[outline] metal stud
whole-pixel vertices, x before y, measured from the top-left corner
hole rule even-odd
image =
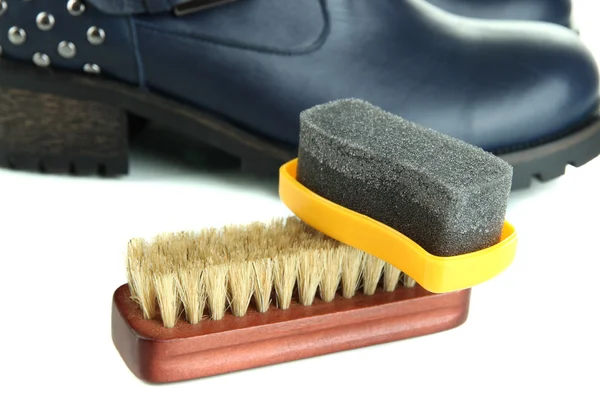
[[[36,24],[39,29],[43,31],[48,31],[52,29],[55,23],[55,19],[53,15],[46,12],[42,12],[37,15],[36,20]]]
[[[9,29],[8,34],[8,38],[11,43],[15,45],[22,45],[26,40],[27,35],[26,34],[25,30],[22,29],[15,26],[14,26]]]
[[[79,0],[69,0],[67,4],[67,9],[69,13],[73,16],[79,16],[83,14],[85,12],[86,8],[84,4]]]
[[[99,45],[103,43],[105,39],[106,35],[104,30],[95,26],[91,26],[87,31],[87,38],[89,42],[93,45]]]
[[[8,3],[4,0],[0,2],[0,16],[4,15],[8,8]]]
[[[47,67],[49,66],[51,62],[49,56],[43,53],[38,53],[33,54],[33,60],[34,64],[40,67]]]
[[[96,64],[90,63],[86,63],[83,68],[84,72],[91,74],[100,74],[101,72],[101,68]]]
[[[59,43],[58,47],[58,51],[59,55],[65,58],[73,58],[76,54],[76,48],[74,44],[70,42],[64,41],[63,41]]]

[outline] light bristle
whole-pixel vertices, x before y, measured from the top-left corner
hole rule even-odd
[[[339,287],[344,298],[354,297],[362,284],[364,293],[370,295],[377,291],[382,274],[384,291],[393,291],[399,286],[415,286],[416,282],[384,262],[355,248],[345,245],[326,236],[293,217],[285,219],[279,218],[268,224],[256,223],[243,226],[230,226],[220,229],[206,229],[196,233],[182,232],[158,235],[150,243],[140,238],[130,241],[127,248],[126,271],[132,299],[139,305],[145,319],[154,319],[159,310],[165,327],[173,327],[183,316],[191,324],[197,324],[207,317],[219,321],[229,312],[237,317],[245,316],[251,304],[260,312],[268,312],[272,302],[279,309],[289,309],[294,301],[308,307],[313,304],[318,291],[320,298],[326,302],[334,301]]]
[[[334,300],[335,296],[340,284],[342,272],[343,255],[343,251],[339,249],[334,249],[324,252],[323,256],[325,259],[321,279],[319,286],[319,291],[321,299],[326,302],[330,302]]]
[[[147,243],[142,239],[133,239],[128,243],[127,256],[127,277],[131,295],[133,300],[139,304],[143,312],[144,319],[151,319],[155,317],[156,313],[156,295],[150,263],[146,255]]]
[[[363,279],[363,292],[367,295],[373,295],[376,290],[381,277],[385,262],[371,255],[367,255],[364,266]]]
[[[127,266],[126,271],[128,282],[130,285],[130,292],[133,298],[139,296],[137,289],[137,287],[133,287],[131,284],[134,279],[138,279],[133,275],[139,273],[139,269],[145,258],[145,255],[147,244],[145,240],[140,238],[136,238],[129,241],[127,247],[126,264]]]
[[[192,324],[197,324],[202,320],[206,301],[206,290],[203,280],[204,277],[201,263],[194,263],[191,267],[179,270],[177,277],[177,285],[178,291],[185,313],[187,321]]]
[[[230,266],[228,270],[229,274],[228,278],[229,296],[232,314],[237,317],[241,317],[245,315],[249,306],[254,290],[254,272],[250,263],[246,262],[247,263],[237,263]]]
[[[263,261],[255,261],[251,263],[254,273],[254,280],[255,284],[254,293],[254,297],[257,310],[262,313],[268,311],[271,301],[271,295],[273,288],[273,278],[274,263],[272,259],[268,259]],[[290,299],[291,301],[291,294]]]
[[[403,274],[403,285],[408,288],[411,288],[416,286],[416,281],[412,278],[409,276],[405,274]]]
[[[280,257],[274,261],[274,284],[277,300],[277,307],[284,310],[288,309],[290,307],[297,280],[299,260],[297,256],[288,256],[284,257]]]
[[[383,287],[384,291],[389,292],[395,291],[398,286],[401,274],[401,271],[397,268],[391,265],[386,263],[384,269]]]
[[[349,298],[354,297],[359,287],[360,280],[363,272],[363,264],[366,254],[355,248],[346,247],[344,257],[343,255],[342,278],[342,294],[344,298]]]
[[[177,279],[174,272],[167,272],[160,274],[154,275],[154,284],[157,295],[158,302],[164,326],[168,328],[174,327],[179,317],[179,298],[177,294]]]
[[[227,287],[228,269],[227,265],[219,265],[215,266],[210,266],[204,269],[204,279],[207,295],[207,301],[210,311],[210,315],[213,320],[219,320],[223,318],[225,314],[227,306]]]
[[[323,268],[323,251],[303,251],[298,256],[299,262],[297,283],[298,285],[298,294],[300,303],[305,306],[309,306],[313,304],[320,281]]]

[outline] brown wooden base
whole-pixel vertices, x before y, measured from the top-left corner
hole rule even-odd
[[[331,304],[316,299],[314,305],[306,307],[296,303],[289,310],[281,310],[273,307],[264,315],[252,309],[245,317],[239,318],[229,315],[219,321],[205,320],[195,326],[181,320],[173,329],[164,328],[160,320],[144,320],[138,305],[131,300],[128,285],[123,285],[114,292],[112,316],[112,335],[114,343],[126,364],[136,376],[143,380],[156,383],[188,380],[284,362],[429,334],[457,327],[467,319],[470,299],[470,289],[446,294],[432,294],[419,287],[409,289],[401,288],[391,293],[379,292],[372,296],[360,294],[351,299],[336,298]]]

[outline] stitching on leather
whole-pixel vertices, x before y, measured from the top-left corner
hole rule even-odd
[[[139,46],[138,36],[137,34],[136,23],[132,15],[129,19],[133,46],[135,59],[136,60],[138,76],[138,85],[141,87],[145,87],[146,85],[145,71],[144,70],[143,63]]]
[[[166,30],[157,28],[154,26],[142,21],[135,21],[140,28],[150,31],[167,35],[179,39],[191,41],[197,41],[218,46],[234,48],[251,51],[277,55],[289,56],[307,54],[315,51],[322,47],[329,35],[331,30],[331,24],[329,10],[327,6],[327,0],[318,0],[321,6],[321,10],[324,21],[324,26],[318,38],[312,43],[303,47],[291,50],[268,46],[252,46],[233,40],[216,40],[204,37],[181,34]]]

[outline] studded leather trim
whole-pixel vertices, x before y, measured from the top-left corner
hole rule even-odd
[[[142,82],[131,35],[131,21],[126,17],[120,17],[103,13],[86,0],[33,1],[29,4],[19,0],[0,0],[0,9],[4,11],[0,17],[0,57],[27,62],[31,62],[38,67],[76,70],[91,74],[104,74],[133,84]]]

